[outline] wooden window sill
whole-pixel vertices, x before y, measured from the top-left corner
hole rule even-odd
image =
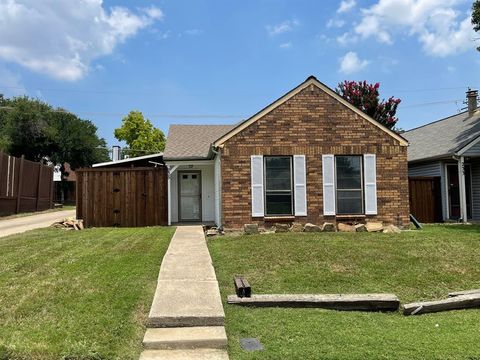
[[[295,220],[295,216],[293,215],[287,215],[283,216],[265,216],[264,219],[266,221],[274,221],[278,220],[280,221]]]

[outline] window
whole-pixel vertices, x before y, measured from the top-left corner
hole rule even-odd
[[[362,156],[335,156],[336,176],[336,202],[337,214],[342,215],[355,215],[364,213],[363,204],[363,192],[362,169]]]
[[[292,157],[286,156],[269,156],[264,158],[265,180],[265,215],[293,215],[292,166]]]

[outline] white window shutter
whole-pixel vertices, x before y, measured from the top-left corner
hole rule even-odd
[[[263,161],[263,155],[251,155],[251,188],[252,196],[251,200],[252,208],[252,217],[264,217],[264,190]]]
[[[323,186],[323,209],[324,215],[330,216],[336,214],[335,188],[335,160],[334,155],[322,155],[322,164]]]
[[[306,164],[305,155],[294,155],[294,161],[293,165],[294,171],[294,206],[295,216],[307,216],[307,208],[306,185]]]
[[[376,173],[376,154],[364,154],[364,182],[365,204],[365,215],[377,215],[377,196]]]

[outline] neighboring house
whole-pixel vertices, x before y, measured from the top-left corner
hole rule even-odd
[[[58,204],[69,205],[75,205],[76,199],[76,176],[75,171],[72,170],[69,163],[64,163],[65,173],[67,174],[62,177],[62,174],[60,170],[60,165],[56,165],[54,168],[53,177],[54,185],[53,202]]]
[[[171,125],[163,158],[170,171],[168,183],[169,223],[186,222],[210,222],[228,228],[238,228],[247,223],[266,225],[284,221],[321,224],[326,221],[381,221],[402,226],[409,224],[408,180],[407,173],[407,141],[401,136],[383,126],[350,104],[313,76],[250,118],[235,125]]]
[[[163,153],[155,153],[157,154],[152,154],[135,157],[127,158],[119,160],[114,160],[106,162],[93,164],[91,168],[123,168],[146,167],[164,166],[163,157]]]
[[[480,220],[480,112],[477,108],[478,91],[469,90],[467,94],[468,111],[463,112],[431,123],[408,131],[402,134],[410,143],[408,151],[409,176],[413,178],[420,177],[428,177],[437,178],[440,184],[441,208],[440,219],[445,221],[450,220],[460,220],[465,221],[469,219]]]

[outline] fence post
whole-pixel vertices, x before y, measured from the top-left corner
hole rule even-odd
[[[22,185],[22,181],[24,166],[24,155],[22,155],[20,161],[19,173],[17,183],[17,197],[16,210],[16,214],[18,214],[20,210],[21,197],[22,191],[21,190]]]
[[[51,171],[50,178],[52,179],[50,189],[50,208],[51,210],[54,206],[53,200],[54,188],[54,183],[53,179],[54,171],[54,167],[51,167]]]
[[[4,152],[2,151],[0,151],[0,174],[4,174],[6,172],[3,172],[3,166],[2,168],[3,164]],[[0,191],[0,195],[1,197],[1,193]]]
[[[41,183],[43,166],[40,162],[39,164],[39,168],[37,185],[36,200],[36,204],[35,208],[37,212],[39,209],[39,203],[40,195]]]

